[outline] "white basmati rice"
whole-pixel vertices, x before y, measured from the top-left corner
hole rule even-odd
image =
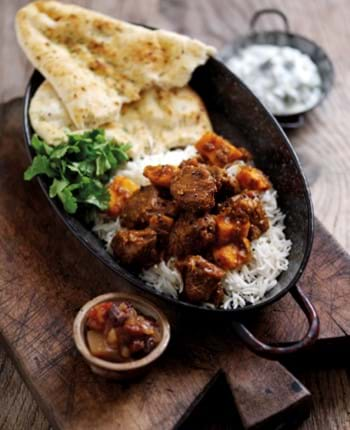
[[[292,245],[291,241],[286,239],[284,232],[284,216],[277,204],[277,194],[275,190],[271,189],[261,194],[261,199],[270,223],[270,227],[265,233],[252,243],[252,261],[239,270],[227,272],[222,281],[225,294],[222,306],[225,309],[235,309],[251,303],[255,303],[262,299],[266,293],[277,284],[277,279],[281,272],[288,269],[288,256]],[[197,153],[192,145],[184,149],[178,149],[129,161],[123,169],[118,171],[118,175],[122,175],[131,179],[141,186],[148,185],[148,181],[142,174],[145,165],[169,164],[178,165],[184,160],[193,156]],[[183,291],[183,282],[181,274],[174,266],[174,260],[170,258],[168,262],[163,261],[142,272],[140,276],[145,282],[157,290],[172,297],[176,297]],[[105,243],[107,250],[111,252],[110,245],[115,233],[121,228],[119,219],[107,222],[101,217],[96,220],[93,230]],[[235,176],[244,162],[240,161],[226,168],[228,174]]]
[[[106,222],[105,218],[101,217],[96,217],[95,224],[92,230],[102,240],[106,243],[106,248],[108,252],[112,254],[111,245],[112,240],[117,231],[121,230],[121,226],[119,216],[116,220]]]
[[[175,267],[174,263],[174,259],[170,259],[168,262],[162,261],[151,268],[142,272],[141,277],[142,279],[154,288],[159,291],[169,295],[175,298],[183,291],[183,281],[182,277],[180,273]]]

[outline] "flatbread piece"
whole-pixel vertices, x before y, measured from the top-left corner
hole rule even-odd
[[[207,131],[212,129],[209,118],[202,100],[189,86],[178,88],[168,90],[156,88],[150,89],[142,93],[140,100],[123,106],[118,119],[104,125],[107,135],[123,143],[129,142],[133,146],[130,153],[133,158],[145,154],[161,152],[171,148],[182,147],[193,144]],[[31,123],[36,133],[51,145],[56,145],[66,140],[69,132],[83,131],[74,125],[64,105],[51,85],[48,81],[44,81],[38,89],[32,99],[29,112]]]
[[[121,111],[123,104],[138,100],[142,92],[152,87],[167,89],[182,87],[187,84],[195,68],[207,61],[208,57],[215,53],[215,49],[189,37],[162,30],[151,30],[124,22],[78,6],[51,1],[39,1],[28,4],[18,11],[16,18],[16,29],[18,41],[29,60],[45,77],[53,87],[66,108],[71,119],[78,129],[93,128],[117,119]]]

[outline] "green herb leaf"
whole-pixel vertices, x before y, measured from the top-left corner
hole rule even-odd
[[[36,135],[34,135],[32,139],[31,144],[35,151],[37,155],[50,155],[53,150],[53,148],[48,145]]]
[[[24,179],[27,181],[31,180],[34,177],[38,175],[43,174],[49,177],[53,177],[55,174],[54,170],[51,168],[49,159],[47,156],[43,155],[38,155],[34,157],[32,164],[28,167],[24,173]]]
[[[106,187],[102,185],[100,181],[87,178],[84,178],[84,180],[81,184],[81,187],[78,194],[78,201],[83,203],[87,203],[95,206],[101,210],[107,210],[108,208],[110,196],[108,191]]]
[[[67,188],[64,189],[58,193],[58,196],[61,201],[66,212],[70,214],[74,214],[77,210],[78,206],[76,197],[74,197],[71,191]]]
[[[101,176],[104,175],[105,172],[109,171],[112,167],[107,155],[103,153],[104,154],[102,154],[96,158],[96,174],[97,176]]]
[[[53,149],[50,155],[50,158],[53,159],[59,159],[63,158],[66,154],[67,152],[72,153],[79,153],[80,151],[79,147],[74,145],[70,146],[71,145],[61,144],[60,144]]]
[[[52,148],[35,134],[32,139],[32,146],[37,154],[31,165],[24,174],[24,179],[29,180],[38,175],[43,174],[53,179],[50,185],[49,194],[51,198],[58,197],[67,212],[73,214],[81,205],[86,214],[92,214],[96,208],[103,211],[108,208],[110,196],[106,185],[117,168],[128,160],[127,151],[132,147],[128,144],[120,144],[114,140],[106,137],[105,130],[101,129],[97,129],[81,133],[68,134],[67,141]]]
[[[69,181],[67,179],[63,179],[59,180],[55,178],[52,183],[49,189],[49,194],[50,198],[54,198],[55,197],[61,192],[69,185]]]

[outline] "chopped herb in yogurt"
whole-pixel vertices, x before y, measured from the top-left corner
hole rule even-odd
[[[316,105],[322,95],[321,80],[317,67],[309,57],[298,50],[290,47],[283,47],[271,45],[252,45],[243,49],[235,56],[229,59],[227,63],[228,67],[239,77],[244,81],[247,85],[266,106],[271,112],[278,115],[295,114],[306,110]]]

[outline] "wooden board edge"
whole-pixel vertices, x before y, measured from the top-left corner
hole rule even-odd
[[[26,369],[17,355],[15,351],[12,347],[10,342],[8,342],[5,336],[0,332],[0,338],[1,344],[5,351],[9,356],[15,368],[18,372],[22,380],[26,386],[29,390],[36,402],[38,406],[42,411],[48,420],[53,430],[62,430],[63,427],[61,426],[49,407],[46,404],[43,398],[32,382]]]
[[[287,430],[291,429],[298,425],[309,417],[311,409],[312,403],[312,396],[309,391],[305,396],[286,409],[278,413],[271,418],[265,420],[260,423],[258,423],[254,426],[249,428],[249,430],[268,430],[270,429]]]
[[[224,374],[224,371],[220,368],[213,376],[205,386],[204,386],[202,391],[194,400],[188,407],[184,414],[181,417],[175,425],[173,430],[181,430],[182,426],[186,423],[186,420],[190,417],[193,412],[199,405],[213,387]]]

